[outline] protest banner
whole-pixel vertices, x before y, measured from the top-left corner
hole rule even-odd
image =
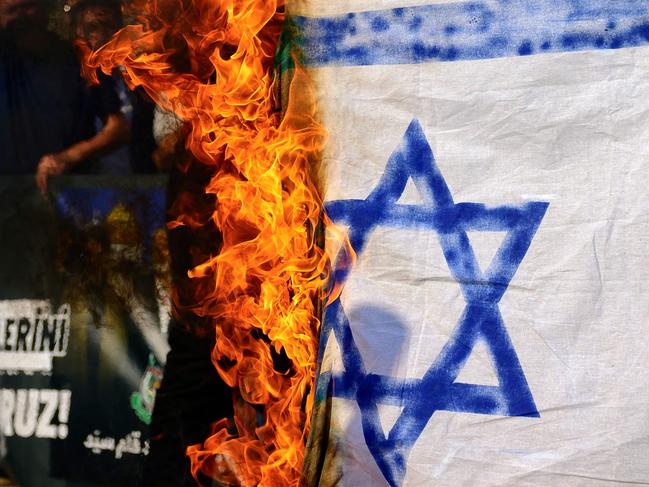
[[[165,232],[165,177],[122,178],[69,176],[53,180],[47,200],[37,190],[32,177],[4,177],[0,183],[0,231],[3,251],[0,260],[0,429],[7,443],[7,461],[22,487],[81,485],[140,485],[143,462],[149,451],[148,426],[168,347],[165,336],[170,318],[168,263]]]

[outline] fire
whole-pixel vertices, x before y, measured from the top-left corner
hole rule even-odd
[[[298,486],[313,401],[319,327],[319,306],[324,296],[330,259],[317,243],[323,208],[312,173],[324,141],[324,132],[316,119],[314,92],[304,71],[296,69],[290,89],[289,102],[283,118],[277,109],[277,80],[273,72],[273,62],[284,17],[283,0],[151,0],[133,5],[141,24],[126,27],[98,51],[84,53],[90,78],[98,67],[107,73],[119,66],[130,87],[142,86],[157,103],[191,124],[186,147],[197,160],[213,169],[213,176],[204,191],[219,200],[209,217],[223,235],[221,249],[190,272],[191,277],[202,282],[189,306],[194,314],[208,318],[216,330],[217,339],[212,354],[213,363],[223,379],[235,389],[235,421],[225,419],[214,425],[212,437],[188,450],[195,478],[201,474],[227,485]],[[171,225],[198,227],[206,223],[187,207]],[[190,69],[183,72],[173,67],[178,54],[189,60]]]

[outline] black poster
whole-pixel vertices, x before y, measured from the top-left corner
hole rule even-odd
[[[148,426],[168,347],[166,337],[170,314],[168,257],[165,228],[165,178],[157,175],[122,178],[78,176],[53,179],[48,198],[37,192],[33,177],[3,177],[0,183],[0,302],[0,429],[6,443],[8,463],[22,487],[116,485],[139,486],[143,463],[149,451]]]

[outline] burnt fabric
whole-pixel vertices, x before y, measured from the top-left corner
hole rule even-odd
[[[202,318],[187,308],[201,295],[202,286],[210,284],[204,279],[188,278],[188,271],[219,250],[221,238],[216,228],[208,223],[198,229],[183,225],[168,229],[169,248],[176,320],[171,322],[169,340],[170,350],[161,387],[157,394],[151,429],[151,453],[145,465],[144,487],[192,487],[197,484],[192,477],[186,451],[188,446],[199,443],[208,438],[212,424],[223,418],[233,416],[232,391],[221,379],[211,361],[211,352],[216,338],[210,321]],[[205,194],[204,189],[214,169],[195,161],[180,148],[178,158],[184,162],[173,168],[169,179],[167,216],[170,221],[182,214],[192,211],[207,223],[215,204],[214,196]]]
[[[156,396],[156,403],[150,432],[151,436],[151,452],[145,464],[143,487],[193,487],[197,484],[191,475],[189,460],[185,453],[188,446],[200,443],[209,436],[211,424],[221,418],[232,415],[231,392],[218,375],[210,359],[213,341],[190,332],[177,323],[172,323],[169,337],[170,351],[165,368],[165,374],[162,385]]]

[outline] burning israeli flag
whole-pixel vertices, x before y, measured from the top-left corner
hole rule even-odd
[[[314,422],[305,470],[309,485],[436,486],[644,484],[648,480],[649,370],[646,366],[649,307],[645,286],[649,278],[649,195],[645,188],[649,165],[649,5],[645,0],[505,0],[430,2],[351,0],[344,2],[312,1],[295,9],[305,59],[318,83],[322,114],[330,135],[323,176],[329,218],[347,230],[357,263],[336,269],[343,294],[325,309]]]

